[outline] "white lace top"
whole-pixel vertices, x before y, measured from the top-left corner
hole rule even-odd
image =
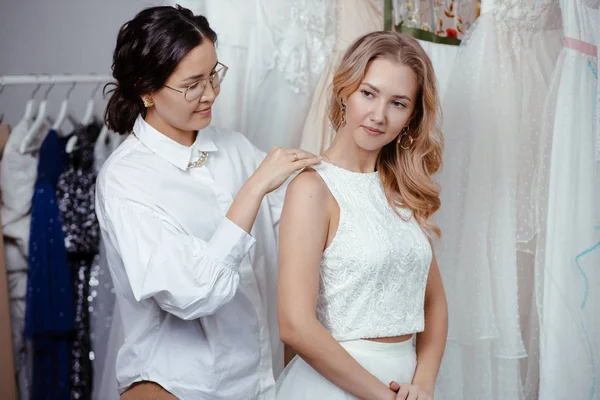
[[[334,238],[324,252],[321,262],[321,275],[317,308],[317,318],[337,341],[397,336],[424,331],[424,298],[427,278],[432,256],[430,244],[427,237],[409,209],[399,208],[400,218],[394,211],[387,201],[377,172],[367,174],[351,172],[328,163],[323,162],[313,167],[323,179],[339,206],[340,212],[339,226]]]

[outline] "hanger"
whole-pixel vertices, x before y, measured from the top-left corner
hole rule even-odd
[[[105,120],[103,120],[103,125],[96,141],[97,142],[103,145],[105,145],[109,143],[112,145],[113,139],[110,134],[110,130],[107,125]]]
[[[103,143],[107,138],[109,134],[109,129],[107,125],[105,124],[104,124],[98,136],[97,141],[98,142]]]
[[[65,97],[61,103],[57,117],[52,127],[53,130],[58,131],[62,125],[67,115],[68,108],[70,96],[76,86],[76,82],[73,82],[69,89],[66,93]]]
[[[92,123],[95,105],[95,97],[98,91],[102,85],[102,82],[99,82],[92,92],[90,97],[87,103],[85,112],[80,125],[86,126]],[[74,150],[75,150],[78,139],[78,137],[74,135],[67,142],[65,149],[66,153],[69,154]],[[102,132],[106,126],[103,126],[97,139],[98,141],[101,137],[106,137],[107,132],[103,134]]]
[[[68,154],[72,153],[77,143],[78,137],[75,135],[74,135],[70,137],[65,146],[65,152]]]
[[[43,98],[39,105],[37,114],[34,121],[30,127],[24,139],[20,145],[20,149],[21,153],[25,153],[27,151],[32,149],[28,148],[33,141],[36,137],[41,127],[44,122],[46,116],[47,106],[47,99],[50,92],[54,86],[54,80],[52,76],[48,74],[50,78],[50,83],[48,88],[45,93]]]
[[[82,125],[89,125],[92,121],[95,105],[95,97],[98,91],[102,84],[102,82],[100,82],[94,89],[91,94],[90,98],[89,98],[87,103],[85,112],[81,122]]]
[[[39,81],[39,76],[36,75],[36,80],[37,78],[38,83],[36,87],[33,91],[30,96],[30,99],[27,101],[24,113],[19,124],[23,123],[30,120],[32,116],[35,103],[35,97],[37,93],[40,89],[42,85]]]
[[[81,125],[85,126],[89,125],[92,121],[95,103],[94,98],[101,85],[100,82],[92,92],[90,97],[87,102],[86,109],[83,117],[81,121]],[[65,149],[66,153],[69,154],[75,149],[78,139],[77,135],[73,135],[67,142]]]

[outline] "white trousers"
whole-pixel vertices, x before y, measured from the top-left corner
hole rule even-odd
[[[411,382],[416,368],[416,352],[412,340],[396,343],[382,343],[365,340],[355,340],[340,343],[363,367],[387,385],[393,380],[401,384]],[[277,393],[275,397],[279,400],[352,400],[357,398],[339,388],[322,376],[297,355],[290,363],[279,378],[276,386]]]

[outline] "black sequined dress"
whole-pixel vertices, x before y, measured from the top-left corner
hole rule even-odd
[[[67,167],[60,177],[57,187],[57,195],[61,215],[66,247],[73,277],[75,309],[75,335],[73,339],[71,354],[70,399],[86,400],[91,399],[92,389],[94,355],[90,337],[90,306],[93,298],[90,287],[90,274],[98,255],[100,236],[100,230],[95,211],[95,187],[96,173],[94,167],[94,144],[101,128],[100,124],[96,123],[76,129],[73,135],[78,136],[75,148],[69,156]]]

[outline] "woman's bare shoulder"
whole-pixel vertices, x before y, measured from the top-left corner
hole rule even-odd
[[[319,174],[319,173],[312,168],[306,168],[291,181],[288,187],[286,195],[286,201],[292,201],[296,200],[307,201],[310,203],[317,201],[326,201],[331,196],[328,187]]]

